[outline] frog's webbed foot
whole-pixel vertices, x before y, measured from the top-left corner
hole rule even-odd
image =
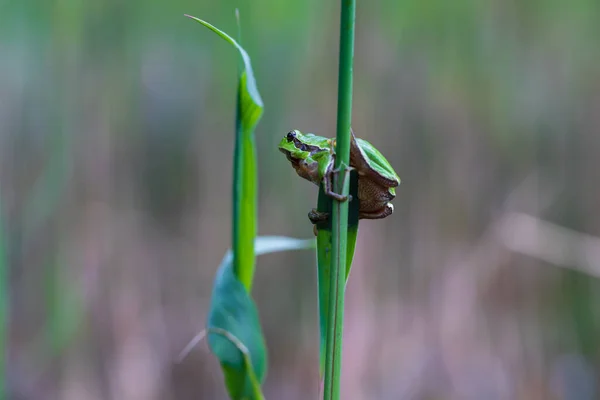
[[[327,221],[329,218],[329,213],[325,212],[318,211],[317,209],[313,208],[308,214],[309,219],[313,225],[313,232],[316,237],[318,233],[318,231],[317,224],[323,222]]]
[[[328,212],[324,212],[318,211],[319,210],[313,208],[308,214],[309,219],[313,225],[314,224],[315,224],[327,221],[329,217],[329,213]]]

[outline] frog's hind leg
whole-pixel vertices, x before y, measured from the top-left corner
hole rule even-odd
[[[359,217],[359,219],[381,219],[386,217],[392,214],[394,209],[392,204],[388,202],[385,206],[378,210],[371,212],[360,212]]]

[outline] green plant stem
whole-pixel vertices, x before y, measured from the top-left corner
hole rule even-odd
[[[242,268],[242,260],[247,260],[254,257],[254,253],[249,253],[253,247],[248,246],[248,241],[255,239],[241,233],[246,229],[243,225],[252,223],[250,216],[244,216],[242,203],[244,195],[243,169],[244,163],[244,144],[243,146],[244,134],[241,119],[242,110],[241,89],[238,85],[236,101],[236,129],[234,151],[232,199],[233,199],[232,222],[232,236],[233,258],[234,271],[249,293],[251,292],[251,287],[253,279],[253,270],[249,270]],[[238,8],[235,12],[237,28],[237,39],[240,46],[242,45],[241,39],[241,27]],[[241,76],[244,70],[244,64],[242,58],[238,56],[238,76]]]
[[[332,240],[331,279],[328,314],[325,370],[324,381],[324,400],[340,400],[340,389],[342,356],[344,306],[344,300],[346,276],[346,257],[348,221],[348,202],[341,202],[334,200],[332,210]],[[350,137],[352,106],[352,88],[354,47],[355,13],[356,4],[355,0],[341,0],[340,42],[338,90],[337,128],[336,143],[336,162],[335,167],[338,172],[334,180],[334,185],[336,192],[347,196],[349,192],[349,167]]]

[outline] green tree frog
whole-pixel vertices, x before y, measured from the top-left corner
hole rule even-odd
[[[400,183],[400,179],[385,157],[373,146],[365,140],[358,138],[351,131],[350,166],[358,172],[359,219],[377,219],[384,218],[392,214],[393,206],[390,202],[395,196],[395,189]],[[298,175],[318,185],[322,184],[326,194],[341,201],[347,200],[332,190],[335,155],[335,140],[315,135],[310,133],[304,134],[296,129],[288,133],[279,144],[279,150],[284,153],[296,171]],[[309,218],[313,224],[328,219],[328,214],[313,209],[309,214]]]

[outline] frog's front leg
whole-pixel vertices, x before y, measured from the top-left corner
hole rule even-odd
[[[334,192],[332,189],[333,184],[332,186],[333,174],[331,173],[329,174],[328,174],[323,178],[323,182],[325,194],[341,202],[348,200],[348,196],[344,196]]]
[[[323,183],[324,189],[325,194],[341,202],[353,200],[351,195],[346,196],[341,195],[333,191],[333,176],[340,171],[334,170],[336,171],[331,171],[326,174],[323,179]]]

